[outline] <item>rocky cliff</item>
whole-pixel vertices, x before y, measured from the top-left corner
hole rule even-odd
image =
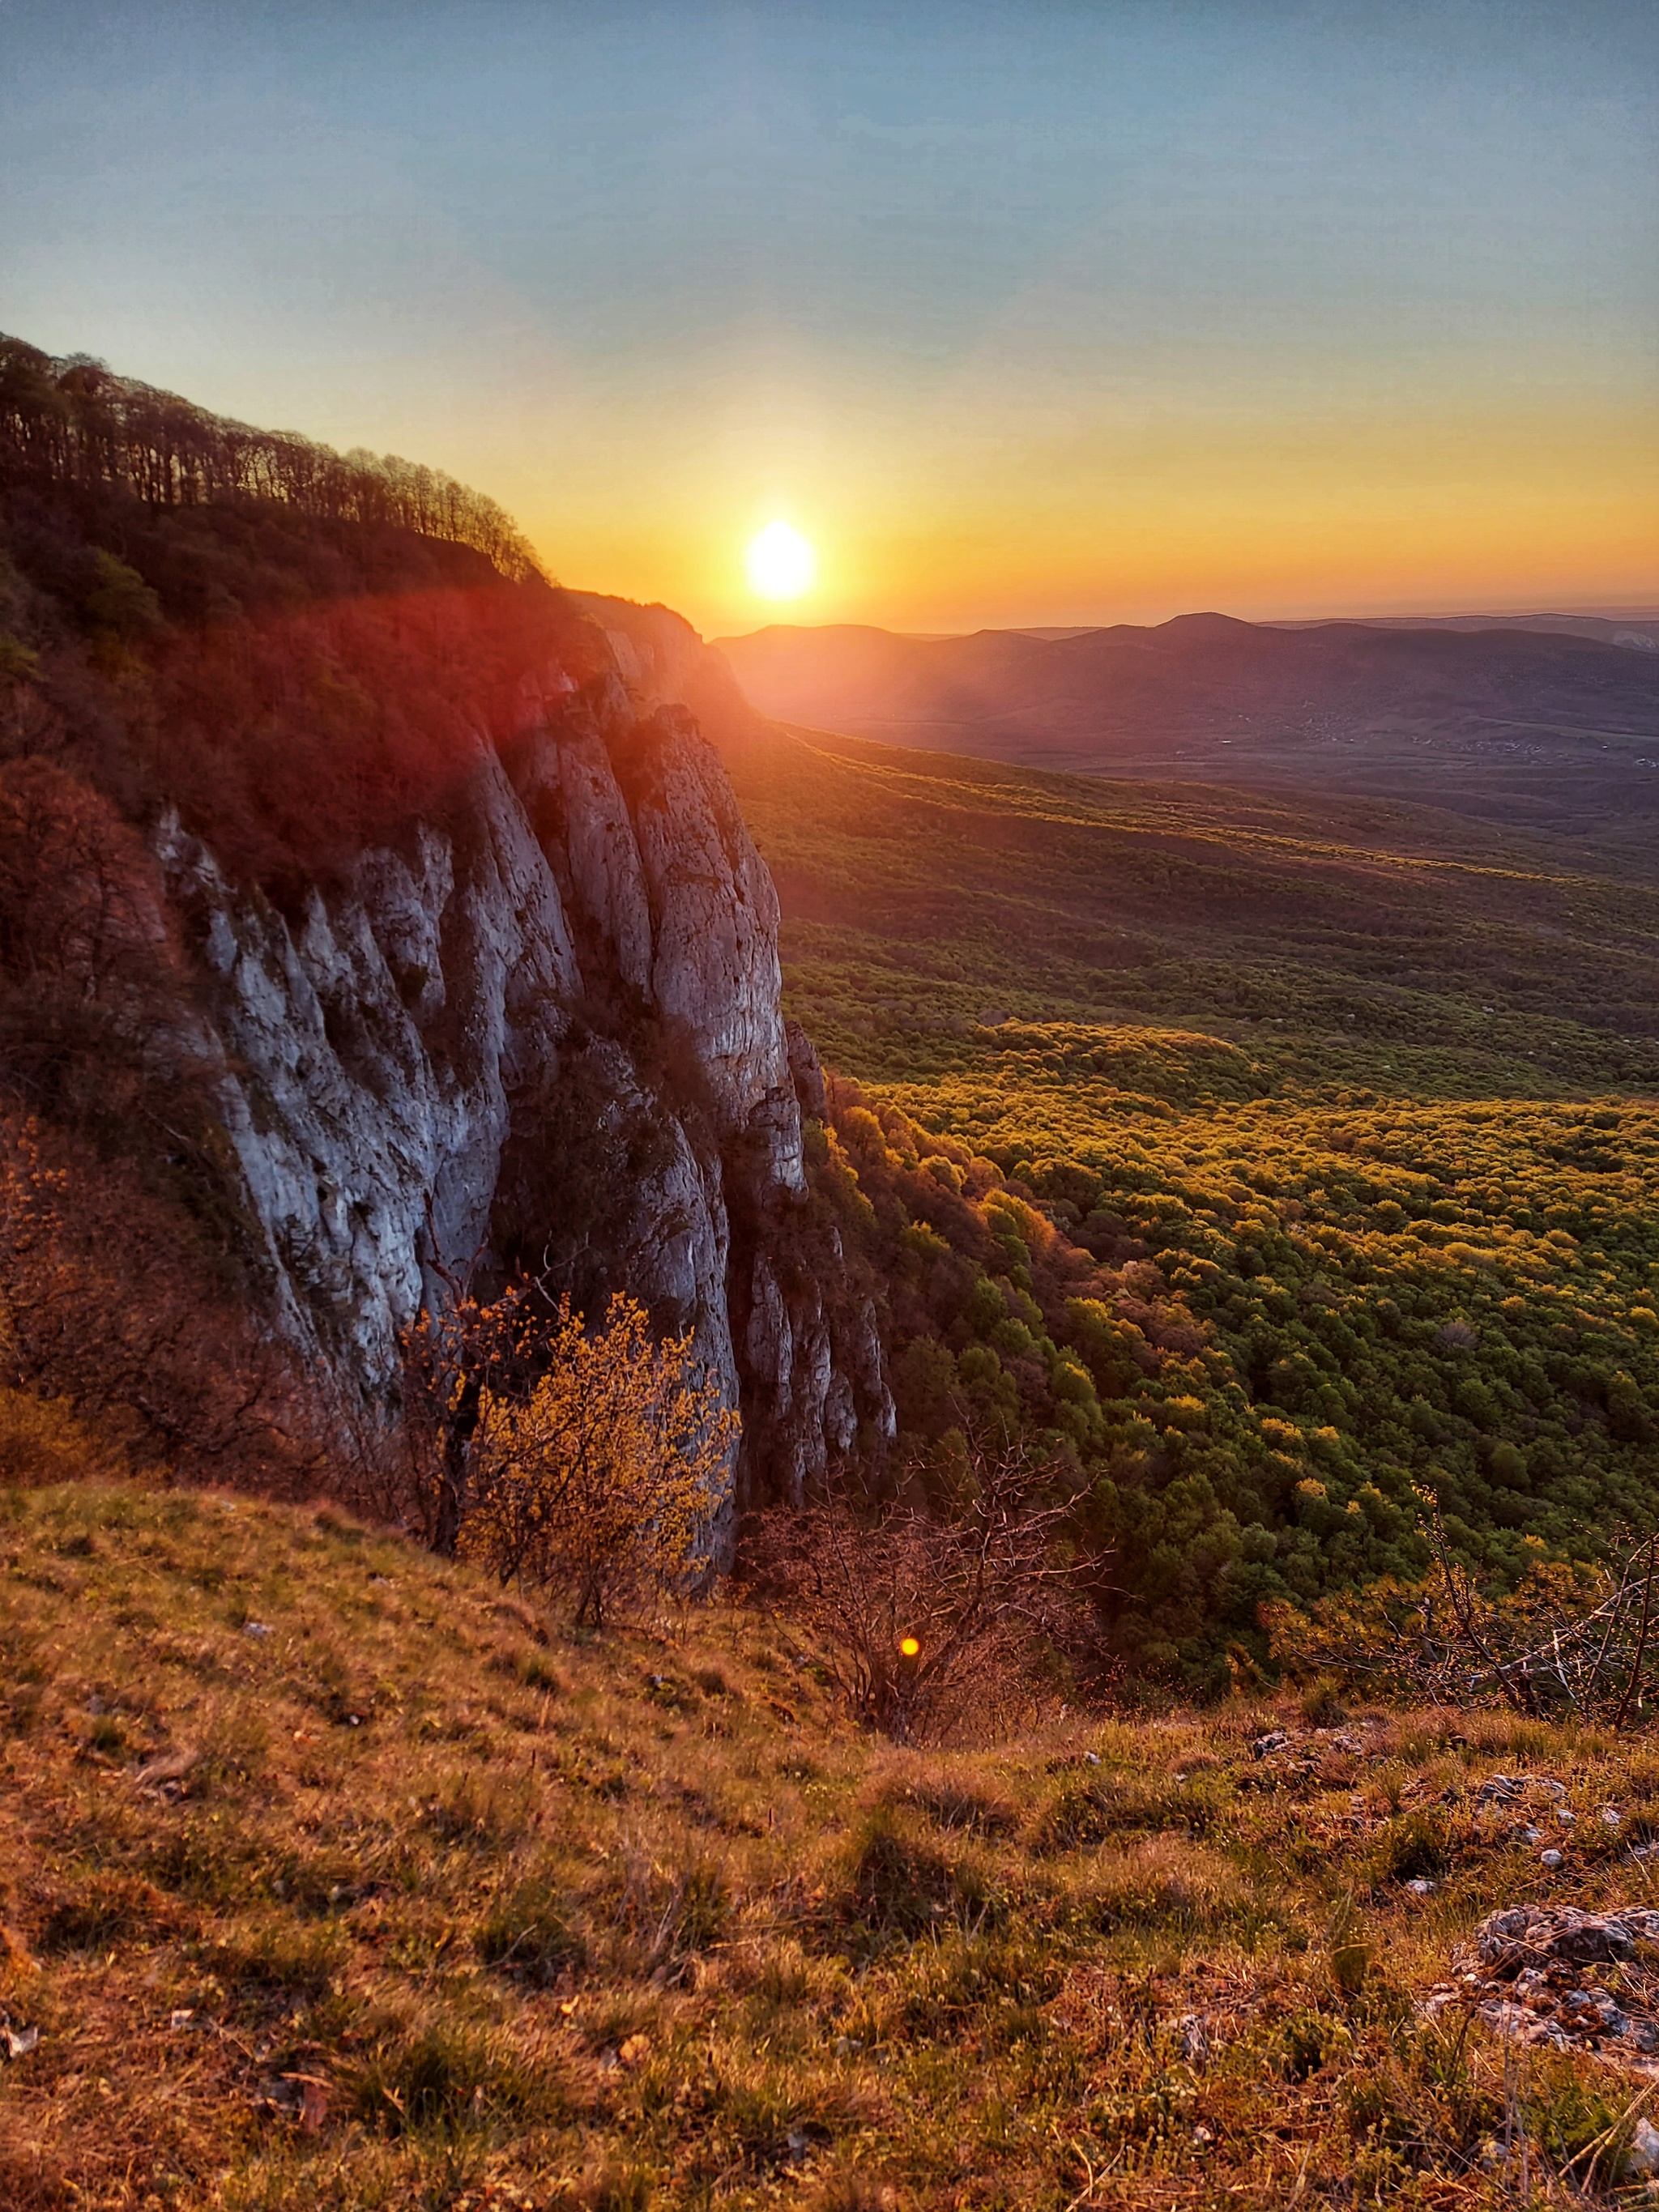
[[[715,754],[672,693],[673,657],[649,667],[617,632],[605,674],[580,682],[550,664],[524,684],[506,727],[479,728],[441,805],[277,905],[234,881],[213,849],[165,813],[155,840],[170,904],[199,971],[202,1035],[283,1329],[374,1388],[391,1380],[398,1330],[434,1287],[434,1261],[477,1265],[485,1281],[521,1265],[545,1271],[589,1305],[615,1289],[641,1297],[662,1328],[689,1328],[744,1420],[732,1498],[795,1498],[836,1453],[890,1437],[894,1424],[872,1306],[848,1282],[834,1228],[819,1224],[804,1170],[802,1110],[823,1105],[814,1055],[781,1015],[776,897]]]

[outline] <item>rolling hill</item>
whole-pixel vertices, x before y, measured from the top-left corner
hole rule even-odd
[[[1650,609],[1609,614],[1580,613],[1545,613],[1528,615],[1395,616],[1365,617],[1356,626],[1384,629],[1480,631],[1519,630],[1571,635],[1642,652],[1659,653],[1659,611]],[[1273,621],[1264,626],[1283,629],[1322,629],[1334,626],[1329,618]]]
[[[756,708],[781,720],[912,746],[934,747],[1042,769],[1390,795],[1482,819],[1607,839],[1636,860],[1649,844],[1659,811],[1659,657],[1589,637],[1510,627],[1481,631],[1336,623],[1298,629],[1252,625],[1215,614],[1190,614],[1152,629],[1122,626],[1062,635],[991,630],[961,638],[913,638],[872,629],[774,627],[720,646]]]

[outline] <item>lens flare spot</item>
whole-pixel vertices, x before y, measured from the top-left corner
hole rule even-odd
[[[908,1659],[919,1656],[921,1647],[919,1640],[915,1636],[907,1636],[901,1640],[899,1649],[902,1655]]]

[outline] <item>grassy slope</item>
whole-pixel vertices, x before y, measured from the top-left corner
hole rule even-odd
[[[319,1515],[205,1496],[79,1486],[7,1496],[1,1528],[0,2009],[41,2041],[0,2070],[0,2197],[8,2206],[754,2205],[990,2207],[1369,2202],[1479,2206],[1513,2201],[1478,2161],[1503,2112],[1502,2052],[1420,2021],[1412,2000],[1444,1973],[1449,1944],[1488,1908],[1549,1887],[1530,1848],[1475,1813],[1471,1790],[1496,1766],[1559,1775],[1580,1814],[1556,1888],[1582,1902],[1644,1893],[1625,1845],[1659,1823],[1659,1766],[1651,1752],[1495,1720],[1354,1717],[1358,1753],[1290,1715],[1309,1754],[1305,1772],[1253,1762],[1245,1743],[1267,1717],[1237,1707],[1140,1723],[1051,1718],[1006,1747],[903,1753],[852,1733],[784,1626],[739,1611],[693,1613],[672,1638],[564,1642],[475,1576]],[[1632,2087],[1582,2058],[1535,2059],[1525,2087],[1533,2141],[1558,2165],[1619,2118]],[[1351,1898],[1370,1967],[1357,1996],[1337,1989],[1329,1945]],[[1608,1798],[1626,1808],[1616,1840],[1591,1815]],[[1443,1877],[1426,1902],[1403,1887],[1424,1870]]]
[[[732,745],[728,757],[745,813],[781,885],[791,994],[828,1056],[843,1072],[883,1079],[938,1074],[983,1063],[988,1044],[951,1028],[994,1011],[1031,1020],[1199,1029],[1240,1046],[1266,1086],[1360,1084],[1407,1097],[1553,1096],[1612,1087],[1659,1087],[1659,887],[1597,871],[1575,852],[1387,801],[1345,802],[1058,776],[805,733]]]

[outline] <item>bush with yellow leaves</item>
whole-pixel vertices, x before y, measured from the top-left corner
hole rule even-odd
[[[723,1403],[719,1380],[696,1361],[690,1334],[653,1341],[646,1310],[629,1297],[615,1296],[600,1326],[589,1329],[567,1297],[560,1300],[538,1351],[538,1379],[522,1396],[485,1389],[471,1450],[474,1492],[458,1548],[508,1581],[558,1591],[572,1601],[576,1623],[599,1626],[623,1605],[694,1579],[707,1566],[708,1537],[720,1481],[738,1430],[738,1415]]]

